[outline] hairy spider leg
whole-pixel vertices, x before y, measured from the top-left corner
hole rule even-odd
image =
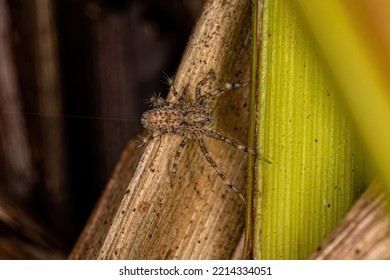
[[[140,136],[139,135],[140,140],[140,144],[137,145],[136,148],[139,148],[143,146],[153,140],[160,137],[165,134],[170,133],[171,133],[171,129],[163,129],[165,130],[160,130],[156,131],[152,134],[150,134],[144,137]]]
[[[232,90],[238,89],[246,86],[250,83],[248,82],[246,82],[242,84],[240,83],[226,83],[221,87],[206,94],[200,97],[199,101],[198,99],[198,104],[209,99],[215,99],[215,98],[224,94]]]
[[[172,184],[174,179],[176,177],[177,171],[177,165],[183,151],[186,145],[190,139],[190,137],[186,136],[184,138],[179,145],[173,158],[172,168],[171,170],[171,174]]]
[[[209,163],[214,169],[223,181],[225,185],[236,193],[240,198],[243,202],[245,204],[246,204],[245,200],[243,196],[232,183],[231,181],[227,179],[226,175],[224,173],[217,165],[210,155],[201,136],[197,135],[196,137],[197,139],[202,152],[206,159]]]
[[[160,96],[160,93],[156,94],[155,92],[154,95],[149,98],[148,102],[150,103],[150,107],[155,108],[160,108],[166,106],[172,107],[174,105],[168,101]]]
[[[174,78],[175,77],[170,77],[167,73],[163,72],[163,76],[164,80],[160,80],[160,81],[169,86],[171,86],[173,82]]]
[[[216,79],[216,75],[214,70],[212,68],[206,75],[196,86],[195,93],[196,103],[198,102],[201,96],[201,88],[210,81],[212,81]]]
[[[225,136],[214,130],[206,129],[202,129],[200,132],[208,137],[221,141],[230,145],[236,148],[249,154],[257,155],[256,156],[257,158],[264,161],[268,163],[272,162],[267,159],[257,154],[254,150],[250,149],[239,141],[239,140],[233,138],[229,138]]]
[[[186,106],[188,106],[188,102],[182,97],[184,96],[179,95],[175,87],[174,86],[174,79],[167,76],[166,75],[167,83],[170,87],[169,92],[172,93],[176,100],[180,103]]]

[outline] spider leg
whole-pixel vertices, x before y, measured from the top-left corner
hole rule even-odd
[[[165,72],[163,72],[163,76],[164,80],[160,80],[160,81],[169,86],[171,86],[173,79],[174,81],[174,77],[175,76],[171,77]]]
[[[206,94],[202,96],[197,100],[198,102],[199,103],[205,101],[209,99],[214,99],[217,97],[222,95],[231,90],[233,90],[241,88],[246,86],[250,83],[248,82],[246,82],[242,84],[240,83],[226,83],[221,87]]]
[[[196,86],[195,94],[196,100],[197,103],[200,100],[201,96],[201,89],[207,82],[212,81],[216,79],[215,71],[212,68],[207,74]]]
[[[163,130],[160,130],[146,136],[145,137],[139,136],[140,140],[140,143],[135,147],[138,148],[139,148],[145,145],[151,141],[157,138],[158,138],[164,134],[169,133],[169,130],[167,129]]]
[[[166,77],[167,81],[167,83],[170,87],[169,92],[173,94],[173,95],[178,102],[187,106],[188,106],[188,102],[181,96],[178,93],[175,87],[174,86],[174,82],[173,78]],[[170,103],[167,101],[166,101],[166,102]]]
[[[168,101],[160,96],[160,93],[156,94],[155,92],[154,95],[149,98],[148,103],[150,103],[150,107],[156,108],[160,108],[164,106],[173,106]]]
[[[184,138],[180,144],[179,145],[173,158],[173,162],[171,172],[171,174],[172,184],[175,177],[176,177],[177,171],[177,164],[179,159],[180,159],[182,152],[184,149],[190,138],[188,137],[184,137]]]
[[[259,155],[257,155],[255,151],[249,148],[243,144],[238,140],[233,138],[229,138],[225,136],[214,130],[207,129],[203,129],[202,132],[205,135],[211,138],[221,141],[230,145],[249,154],[256,155],[257,158],[264,161],[268,163],[272,163],[267,159]]]
[[[245,204],[246,204],[245,200],[243,196],[232,183],[231,181],[226,178],[226,176],[222,170],[218,167],[216,163],[211,157],[207,149],[203,140],[200,136],[197,136],[197,139],[202,152],[206,159],[214,169],[223,181],[225,185],[236,193],[244,203]]]

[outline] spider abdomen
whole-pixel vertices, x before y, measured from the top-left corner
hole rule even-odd
[[[182,110],[175,108],[164,107],[162,108],[157,108],[150,110],[146,112],[142,115],[141,121],[144,127],[150,130],[157,130],[168,129],[173,128],[171,129],[179,128],[183,124],[184,118],[184,113]]]

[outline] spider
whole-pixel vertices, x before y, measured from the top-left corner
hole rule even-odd
[[[141,142],[138,147],[142,146],[149,142],[166,134],[172,134],[184,136],[178,147],[174,156],[171,172],[173,179],[176,175],[178,161],[187,143],[192,139],[196,140],[205,158],[223,181],[225,185],[236,193],[245,204],[245,200],[243,196],[222,171],[210,155],[203,139],[204,136],[212,138],[221,141],[250,154],[255,154],[255,152],[244,145],[238,140],[224,136],[217,131],[208,127],[212,121],[212,110],[206,102],[222,95],[228,91],[246,86],[249,82],[243,84],[239,83],[226,83],[221,87],[205,94],[201,94],[202,87],[211,81],[216,79],[215,70],[210,70],[204,78],[196,85],[195,92],[195,102],[186,101],[182,96],[180,96],[174,87],[172,78],[167,80],[171,91],[177,102],[170,102],[158,95],[153,96],[150,100],[153,108],[142,115],[141,121],[143,126],[150,132],[148,136],[141,138]],[[262,160],[270,163],[270,161],[263,157],[258,157]]]

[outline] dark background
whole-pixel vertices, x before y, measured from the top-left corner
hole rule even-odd
[[[202,0],[104,0],[0,0],[0,34],[3,42],[0,46],[0,200],[0,209],[11,217],[11,222],[0,215],[0,258],[49,258],[46,254],[19,249],[27,244],[39,247],[51,247],[62,256],[67,256],[115,166],[123,149],[130,138],[142,132],[140,116],[149,106],[145,101],[155,92],[167,93],[167,86],[163,82],[163,74],[174,75],[189,36],[203,5]],[[33,225],[37,234],[31,234],[29,222]],[[46,241],[44,236],[55,236],[54,240]]]

